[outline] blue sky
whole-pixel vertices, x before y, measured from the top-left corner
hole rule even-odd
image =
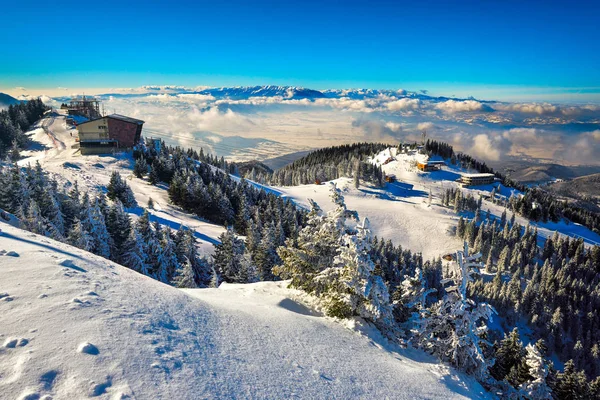
[[[31,1],[14,1],[3,4],[0,22],[6,41],[0,54],[0,88],[29,87],[133,87],[148,84],[208,85],[215,86],[264,84],[299,85],[318,88],[362,87],[379,88],[434,89],[448,95],[465,95],[471,88],[482,99],[496,93],[517,93],[524,90],[536,90],[550,97],[582,92],[591,98],[600,96],[600,32],[597,28],[600,2],[444,1],[377,2],[331,1],[274,2],[200,1],[109,1],[99,3]]]

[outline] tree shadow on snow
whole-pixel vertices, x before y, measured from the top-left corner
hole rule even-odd
[[[168,227],[174,230],[177,230],[183,225],[185,229],[191,229],[197,239],[210,243],[214,245],[220,243],[219,241],[204,234],[188,227],[180,223],[175,222],[156,215],[156,214],[149,212],[149,218],[150,222],[159,222],[160,225]],[[134,214],[139,217],[144,213],[145,209],[141,207],[138,206],[126,209],[127,212]],[[168,214],[168,212],[162,211],[161,212]]]
[[[312,316],[316,314],[308,308],[303,305],[288,298],[284,298],[284,299],[280,301],[277,305],[280,307],[292,312],[303,315]]]
[[[36,241],[30,240],[20,237],[18,237],[2,231],[0,231],[0,237],[3,237],[17,241],[26,243],[47,249],[54,252],[66,255],[82,260],[84,260],[84,258],[80,256],[75,254],[58,248],[53,246]]]
[[[441,363],[437,358],[423,350],[412,347],[411,345],[405,346],[390,340],[382,334],[380,330],[370,323],[358,317],[354,329],[368,339],[371,345],[389,353],[400,362],[406,362],[409,360],[421,364],[433,374],[439,377],[439,381],[445,385],[450,390],[467,398],[486,398],[485,391],[481,387],[481,394],[475,390],[479,388],[475,379],[457,371],[452,366],[447,366],[447,370],[435,372]],[[427,367],[428,363],[432,368]]]

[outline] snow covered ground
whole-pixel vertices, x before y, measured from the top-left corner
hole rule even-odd
[[[224,398],[286,399],[290,398],[437,399],[489,397],[481,387],[471,379],[441,365],[419,351],[396,348],[369,329],[353,330],[320,315],[302,302],[301,293],[285,288],[285,283],[268,282],[244,285],[224,285],[217,289],[178,290],[79,249],[0,223],[0,397],[8,399],[69,399],[93,397],[112,399],[137,398],[191,399]]]

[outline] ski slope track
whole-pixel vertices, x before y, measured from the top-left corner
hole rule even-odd
[[[180,290],[163,284],[106,260],[70,246],[0,223],[0,378],[0,398],[5,399],[69,399],[90,398],[113,399],[202,399],[225,398],[254,399],[338,399],[359,398],[429,399],[488,398],[483,389],[471,379],[455,372],[418,351],[396,348],[366,326],[359,332],[318,314],[301,301],[301,293],[285,288],[285,282],[269,282],[241,285],[223,285],[218,289]]]

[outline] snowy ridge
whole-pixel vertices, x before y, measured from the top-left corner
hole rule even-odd
[[[0,310],[4,322],[0,328],[0,392],[7,398],[104,398],[396,398],[402,399],[488,398],[483,389],[471,379],[438,364],[420,352],[393,348],[368,327],[363,327],[364,336],[318,314],[299,302],[300,293],[285,288],[285,282],[267,282],[244,285],[224,285],[218,289],[189,290],[184,293],[101,258],[64,244],[0,223],[0,250],[10,250],[15,253],[0,256],[1,295]]]

